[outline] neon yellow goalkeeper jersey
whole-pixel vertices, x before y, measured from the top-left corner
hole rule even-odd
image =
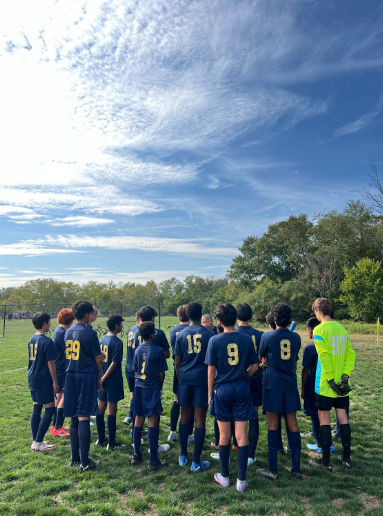
[[[338,384],[341,380],[342,373],[350,375],[354,368],[355,358],[355,353],[352,348],[348,333],[342,325],[335,321],[324,321],[314,329],[314,341],[318,356],[318,361],[316,373],[315,390],[316,393],[323,396],[337,398],[337,394],[331,389],[327,382],[332,379]]]

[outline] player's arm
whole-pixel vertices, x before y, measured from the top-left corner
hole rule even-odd
[[[350,340],[348,336],[347,335],[347,340],[345,354],[344,369],[343,373],[349,376],[350,376],[352,371],[354,370],[355,358],[355,352],[352,348]]]
[[[118,364],[118,362],[112,362],[105,373],[101,378],[101,383],[104,383],[107,378],[111,375],[116,368]]]
[[[159,376],[160,380],[161,390],[162,390],[164,382],[165,377],[165,373],[163,372],[159,372]]]
[[[209,365],[208,368],[208,389],[209,407],[211,402],[211,401],[213,394],[213,390],[215,377],[216,375],[216,366]]]
[[[182,362],[182,356],[176,355],[175,358],[175,366],[177,378],[179,380],[180,367]]]
[[[314,342],[318,355],[318,357],[321,363],[321,368],[325,377],[327,381],[334,380],[334,374],[331,362],[329,349],[322,336],[315,333],[316,327],[314,330]]]
[[[301,398],[304,399],[305,387],[306,382],[309,374],[309,368],[305,367],[303,367],[302,370],[301,389]]]
[[[53,385],[54,394],[56,395],[59,389],[57,382],[56,368],[55,361],[53,360],[49,360],[47,363],[52,379]]]
[[[257,372],[258,368],[258,363],[254,363],[256,364],[251,364],[247,370],[249,377],[251,377]]]
[[[162,333],[161,338],[161,346],[163,347],[166,359],[168,359],[170,356],[170,350],[169,343],[165,334],[166,333]]]

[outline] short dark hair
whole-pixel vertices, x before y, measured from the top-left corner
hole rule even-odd
[[[246,303],[242,303],[244,304],[239,304],[236,306],[237,316],[238,319],[245,322],[250,321],[253,315],[253,312],[251,306]]]
[[[220,334],[224,332],[224,329],[221,324],[218,323],[216,327],[217,327],[217,332]]]
[[[217,318],[225,327],[234,326],[237,318],[237,314],[236,310],[233,305],[229,303],[225,303],[217,306],[214,312]]]
[[[312,317],[308,319],[306,323],[306,327],[307,329],[312,330],[321,323],[320,322],[316,317]]]
[[[146,305],[139,310],[137,314],[139,319],[143,322],[151,321],[152,319],[158,315],[157,311],[152,307],[148,305]]]
[[[143,340],[146,340],[150,338],[155,332],[155,326],[153,322],[151,321],[146,321],[141,323],[140,323],[138,327],[138,331]]]
[[[44,312],[38,312],[32,317],[32,321],[33,325],[37,330],[42,329],[44,323],[48,323],[51,319],[50,315]]]
[[[270,311],[266,316],[266,323],[270,325],[275,331],[276,327],[276,326],[273,314]]]
[[[77,320],[79,320],[83,319],[86,314],[92,313],[94,309],[93,305],[89,302],[83,301],[80,300],[73,304],[71,308],[74,315]]]
[[[123,317],[120,315],[114,314],[112,314],[108,316],[106,323],[107,326],[110,331],[114,331],[115,330],[115,326],[120,324],[120,323],[124,321]]]
[[[329,299],[325,298],[317,298],[314,302],[312,306],[312,309],[315,313],[315,310],[320,310],[324,316],[331,316],[333,310],[331,301]]]
[[[187,322],[189,321],[189,317],[186,313],[186,306],[188,305],[180,305],[177,310],[177,317],[179,318],[180,322]]]
[[[185,312],[189,319],[194,320],[194,321],[202,318],[202,306],[200,303],[196,302],[189,302],[185,307]]]
[[[275,322],[277,326],[285,328],[291,323],[292,317],[292,311],[290,307],[286,303],[280,302],[275,305],[271,308],[271,312],[274,318]]]

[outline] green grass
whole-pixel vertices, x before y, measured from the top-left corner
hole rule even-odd
[[[29,420],[32,405],[28,389],[26,369],[0,376],[0,432],[2,445],[0,464],[0,514],[45,516],[66,515],[105,515],[146,514],[163,516],[190,515],[253,515],[336,516],[340,514],[377,516],[383,515],[382,436],[383,414],[381,404],[383,389],[380,382],[383,363],[383,348],[374,346],[376,339],[370,335],[353,335],[357,356],[356,370],[353,375],[353,394],[351,406],[351,421],[353,441],[353,469],[347,472],[336,466],[332,475],[308,468],[307,460],[314,455],[305,451],[305,443],[314,441],[303,440],[302,461],[303,482],[299,482],[289,477],[285,470],[290,464],[290,456],[284,456],[279,459],[280,477],[274,484],[256,474],[254,466],[248,469],[249,490],[239,495],[234,488],[224,489],[214,484],[213,473],[219,469],[216,463],[206,472],[195,474],[178,466],[179,444],[173,444],[165,459],[171,464],[166,470],[153,474],[148,473],[145,466],[135,468],[129,464],[132,451],[128,428],[121,422],[128,409],[128,390],[126,386],[127,398],[119,404],[117,438],[127,445],[124,451],[112,453],[91,447],[91,456],[102,459],[102,468],[90,474],[80,475],[77,469],[69,469],[70,447],[68,439],[48,438],[57,444],[57,449],[49,454],[32,453],[29,448],[31,443]],[[28,357],[27,342],[33,331],[31,321],[17,322],[7,323],[6,337],[0,340],[0,373],[26,366]],[[173,397],[171,392],[172,374],[168,374],[165,382],[160,440],[165,443],[169,428],[169,413]],[[257,453],[257,467],[267,467],[267,446],[266,417],[260,416],[261,433]],[[213,437],[213,420],[209,415],[203,459],[208,459],[211,451],[209,445]],[[237,456],[232,452],[230,474],[233,484],[236,478]],[[301,431],[307,431],[310,427],[309,419],[300,412],[299,423]],[[176,318],[162,318],[162,328],[175,322]],[[95,427],[92,427],[92,443],[97,439]],[[307,338],[302,331],[303,342],[307,343]],[[142,452],[147,454],[147,443]]]

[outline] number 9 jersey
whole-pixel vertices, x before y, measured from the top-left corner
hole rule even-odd
[[[66,372],[87,373],[99,373],[95,359],[96,356],[101,354],[100,346],[96,332],[89,326],[77,323],[67,330],[65,334],[65,344]]]
[[[260,357],[267,357],[268,366],[264,368],[263,379],[263,389],[283,392],[292,392],[297,391],[297,378],[295,366],[298,359],[298,354],[301,347],[301,338],[298,334],[287,329],[278,329],[262,334],[259,352]]]

